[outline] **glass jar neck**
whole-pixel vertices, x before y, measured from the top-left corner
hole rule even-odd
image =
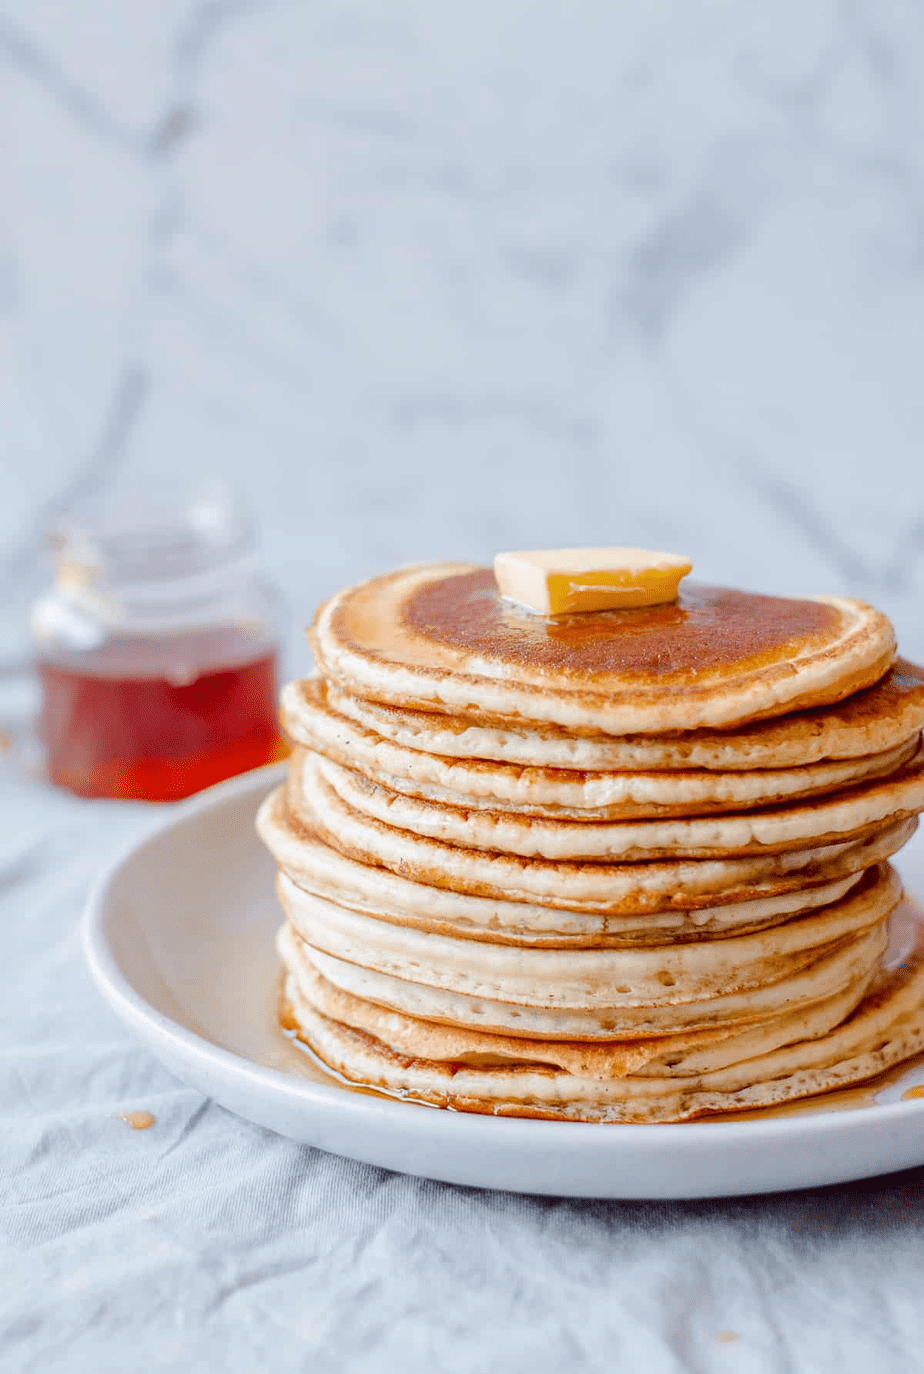
[[[60,515],[48,531],[57,572],[52,592],[35,608],[40,622],[36,629],[57,632],[66,621],[69,637],[89,645],[105,637],[179,633],[246,616],[247,589],[255,582],[258,570],[256,546],[251,524],[227,494],[219,490],[184,503],[136,497],[72,509]]]

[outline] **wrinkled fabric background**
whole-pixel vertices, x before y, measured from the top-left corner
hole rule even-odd
[[[907,1371],[921,1366],[923,1172],[797,1195],[697,1203],[589,1203],[488,1194],[391,1175],[295,1146],[202,1101],[136,1046],[95,994],[80,960],[78,912],[99,868],[152,818],[148,807],[86,803],[48,790],[21,747],[35,699],[25,669],[27,604],[48,577],[38,533],[59,502],[118,480],[199,469],[225,474],[257,514],[268,566],[289,598],[286,672],[308,668],[300,627],[333,587],[396,563],[434,557],[487,559],[499,548],[625,542],[690,551],[701,577],[778,592],[834,591],[867,597],[892,614],[905,652],[924,659],[924,422],[919,371],[924,349],[924,16],[914,3],[806,0],[754,6],[660,0],[644,5],[513,0],[457,6],[371,1],[151,0],[0,0],[0,723],[14,747],[0,758],[0,1368],[6,1372],[393,1370]],[[114,1113],[139,1108],[157,1115],[150,1131],[131,1132]]]

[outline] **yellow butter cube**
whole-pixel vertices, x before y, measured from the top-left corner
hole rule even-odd
[[[577,548],[498,553],[494,561],[495,579],[502,594],[540,614],[547,615],[649,606],[672,601],[677,598],[680,579],[692,569],[692,560],[679,555],[629,547]]]

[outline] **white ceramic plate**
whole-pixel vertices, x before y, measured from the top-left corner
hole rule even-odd
[[[734,1195],[837,1183],[924,1163],[924,1100],[899,1101],[907,1085],[924,1082],[924,1064],[916,1065],[864,1106],[789,1116],[665,1125],[613,1125],[549,1122],[462,1114],[351,1091],[319,1072],[275,1025],[274,1007],[278,970],[273,941],[281,917],[274,897],[274,865],[253,832],[253,819],[260,800],[283,776],[283,766],[242,776],[187,803],[122,856],[98,882],[85,914],[86,957],[100,990],[126,1024],[179,1077],[241,1116],[303,1143],[387,1168],[466,1185],[546,1194],[601,1198],[666,1198]],[[924,847],[919,838],[903,854],[902,870],[911,891],[924,892]]]

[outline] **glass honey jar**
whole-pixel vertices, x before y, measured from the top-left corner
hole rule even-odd
[[[81,796],[172,801],[231,776],[285,756],[276,718],[277,670],[282,623],[280,598],[260,569],[252,523],[224,487],[216,486],[182,498],[140,492],[82,503],[58,514],[48,531],[56,569],[54,583],[32,608],[31,627],[41,691],[40,728],[50,781]]]

